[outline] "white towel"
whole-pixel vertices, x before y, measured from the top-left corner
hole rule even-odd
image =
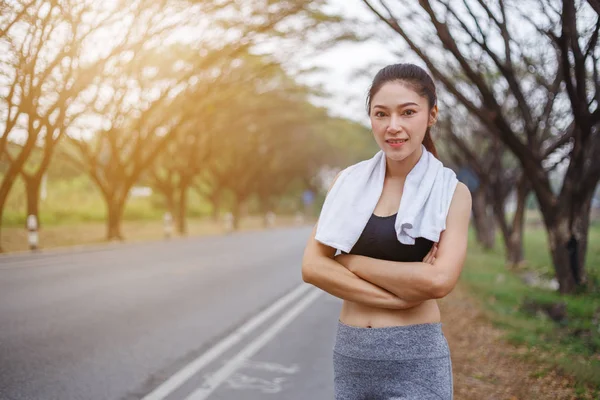
[[[348,253],[358,240],[371,216],[381,196],[386,170],[386,158],[383,151],[379,151],[373,158],[355,164],[342,171],[326,198],[319,219],[315,239],[324,244]],[[447,168],[422,145],[422,155],[417,163],[409,173],[406,178],[395,224],[398,240],[405,245],[414,245],[415,238],[422,237],[438,243],[441,232],[446,229],[446,219],[452,198],[458,181],[455,172]]]

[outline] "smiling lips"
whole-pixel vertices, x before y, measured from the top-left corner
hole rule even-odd
[[[385,141],[391,146],[391,147],[396,148],[403,146],[408,140],[409,139],[389,139]]]

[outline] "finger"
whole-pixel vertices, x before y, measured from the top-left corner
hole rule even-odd
[[[432,260],[433,260],[433,256],[432,254],[428,254],[428,255],[424,261],[426,263],[431,264]]]
[[[438,244],[434,243],[431,248],[429,254],[432,254],[433,255],[437,249],[437,245]]]
[[[431,264],[433,264],[433,262],[437,253],[438,247],[437,243],[434,243],[431,248],[429,252],[424,259],[423,262]]]
[[[436,248],[435,247],[435,243],[430,249],[426,256],[426,258],[431,257],[434,253]]]
[[[432,252],[431,249],[423,259],[423,262],[427,263],[432,255]]]

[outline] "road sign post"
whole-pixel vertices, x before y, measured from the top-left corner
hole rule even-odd
[[[35,215],[29,215],[27,219],[28,238],[29,246],[32,251],[38,249],[39,243],[38,228],[38,224],[37,219]]]

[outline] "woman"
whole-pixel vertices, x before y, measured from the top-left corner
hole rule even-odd
[[[385,155],[385,176],[381,194],[373,212],[360,237],[350,252],[335,256],[336,249],[315,240],[316,226],[306,247],[302,267],[303,280],[344,300],[339,320],[333,356],[336,400],[383,399],[446,400],[454,397],[450,352],[441,327],[440,312],[436,300],[450,293],[458,280],[466,254],[468,227],[471,209],[471,194],[464,184],[457,182],[449,204],[445,225],[437,243],[420,237],[411,245],[402,244],[396,237],[394,223],[401,199],[406,178],[426,150],[438,157],[429,131],[438,117],[437,97],[434,82],[424,70],[412,64],[398,64],[385,67],[375,77],[369,92],[367,103],[374,138]]]

